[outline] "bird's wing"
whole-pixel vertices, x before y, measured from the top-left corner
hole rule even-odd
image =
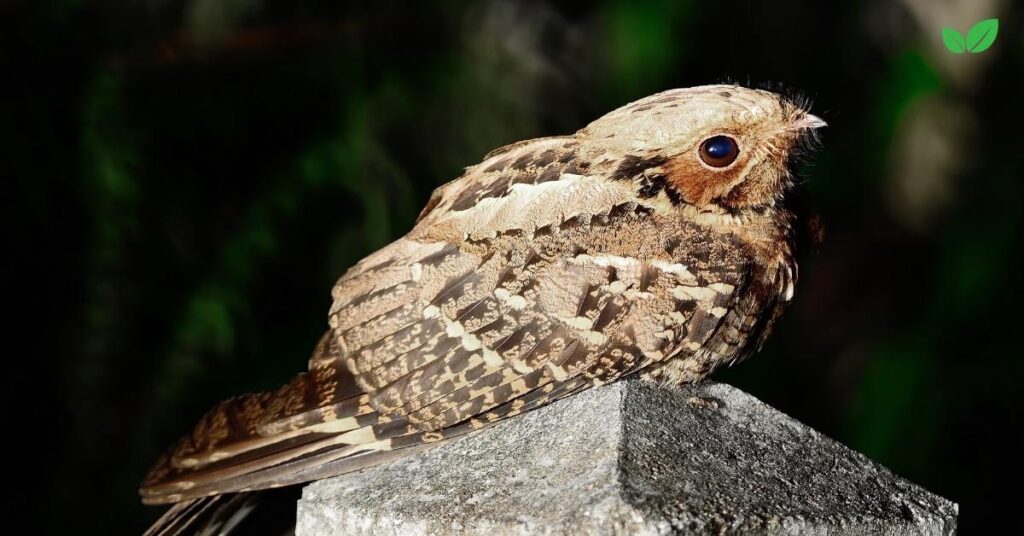
[[[219,405],[154,469],[141,491],[146,502],[170,502],[232,491],[281,486],[343,473],[397,457],[659,362],[681,351],[694,352],[714,337],[746,274],[744,265],[718,264],[697,274],[671,257],[686,254],[685,236],[650,241],[662,228],[625,187],[583,176],[570,139],[551,138],[520,145],[491,156],[461,179],[441,188],[411,234],[363,260],[337,282],[330,318],[332,330],[319,344],[306,372],[278,391],[236,398]],[[641,261],[652,253],[638,249],[661,243],[674,244],[661,260]]]

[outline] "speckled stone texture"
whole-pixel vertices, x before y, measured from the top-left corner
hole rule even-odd
[[[594,534],[687,534],[934,535],[955,533],[958,506],[896,476],[884,468],[729,385],[712,383],[670,390],[635,379],[591,390],[439,447],[388,464],[307,485],[298,506],[297,535]]]

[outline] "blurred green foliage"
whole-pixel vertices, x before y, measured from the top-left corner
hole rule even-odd
[[[5,294],[15,298],[14,336],[25,348],[10,354],[9,420],[17,416],[20,459],[35,470],[21,499],[46,532],[136,532],[158,513],[138,504],[134,489],[152,460],[214,402],[240,392],[277,387],[303,368],[307,353],[325,326],[330,285],[347,267],[408,229],[429,192],[494,147],[524,138],[570,132],[616,106],[662,89],[723,81],[784,84],[807,91],[829,123],[822,152],[802,173],[828,229],[826,242],[803,263],[799,299],[759,357],[718,375],[960,504],[965,533],[1003,530],[1010,469],[1018,466],[1021,363],[1017,341],[1022,285],[1013,260],[1021,249],[1021,106],[1020,12],[1004,15],[1000,41],[983,57],[970,85],[959,83],[933,55],[940,32],[915,26],[898,4],[830,3],[569,2],[453,2],[427,6],[392,2],[352,6],[317,1],[177,2],[163,0],[139,4],[114,2],[16,2],[0,9],[7,97],[0,111],[0,149],[9,183],[5,191]],[[954,194],[921,225],[908,225],[903,214],[913,203],[892,194],[900,178],[893,163],[908,157],[904,138],[917,106],[937,99],[968,115],[971,128],[953,139],[962,155],[942,178]],[[905,30],[891,35],[876,21],[893,19]]]

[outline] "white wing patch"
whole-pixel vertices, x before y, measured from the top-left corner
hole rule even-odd
[[[442,229],[448,234],[474,240],[493,237],[500,233],[516,230],[532,233],[541,225],[548,224],[556,225],[582,214],[591,214],[635,199],[634,192],[625,185],[589,176],[563,173],[558,180],[534,184],[514,184],[507,196],[483,199],[468,209],[444,214],[432,226],[435,232]]]

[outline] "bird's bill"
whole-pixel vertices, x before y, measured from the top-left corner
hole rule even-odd
[[[827,123],[819,117],[812,114],[804,114],[801,118],[794,122],[793,126],[802,129],[815,129],[827,126]]]

